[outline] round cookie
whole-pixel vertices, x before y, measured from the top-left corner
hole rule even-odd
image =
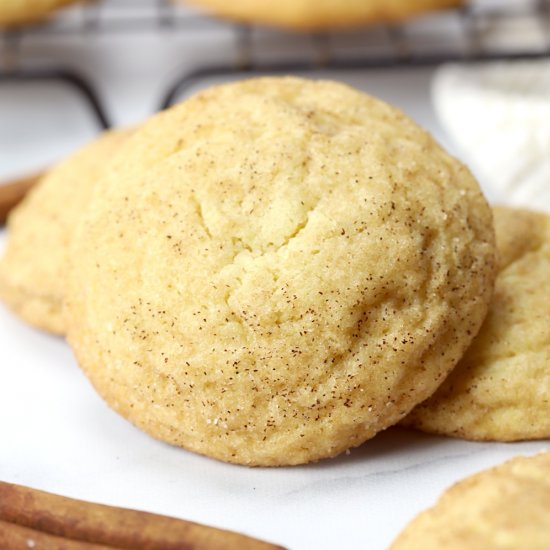
[[[550,546],[550,453],[544,452],[531,457],[517,457],[505,463],[462,480],[443,493],[435,506],[421,513],[408,525],[391,546],[389,550],[485,550],[489,549],[516,550],[547,550]]]
[[[496,207],[494,211],[497,242],[500,258],[500,272],[496,279],[495,293],[487,318],[469,350],[435,394],[417,408],[402,423],[428,432],[469,439],[507,441],[550,438],[550,216],[523,210]]]
[[[485,317],[494,281],[494,238],[491,212],[471,174],[413,122],[392,107],[339,83],[291,78],[263,78],[214,87],[161,114],[142,126],[124,145],[97,187],[86,217],[75,237],[68,289],[69,340],[82,367],[100,394],[114,409],[157,438],[226,461],[252,465],[298,464],[332,456],[358,445],[403,417],[411,408],[432,393],[462,355]]]
[[[62,305],[65,288],[65,271],[67,266],[70,242],[76,227],[88,205],[93,188],[100,173],[127,135],[127,131],[114,131],[106,133],[77,152],[46,174],[11,213],[8,219],[8,238],[5,253],[0,262],[0,296],[10,308],[28,323],[48,331],[61,334],[65,333],[65,325],[62,313]]]
[[[7,26],[15,26],[39,20],[50,14],[51,12],[68,4],[75,2],[77,0],[2,0],[0,3],[0,27]]]
[[[258,23],[300,30],[316,30],[349,27],[357,27],[365,24],[396,21],[427,11],[460,6],[463,0],[279,0],[275,1],[235,0],[228,2],[224,0],[188,0],[188,2],[205,8],[216,15],[247,23]]]

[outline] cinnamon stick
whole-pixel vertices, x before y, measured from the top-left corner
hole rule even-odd
[[[281,547],[237,533],[206,526],[192,522],[145,512],[97,504],[68,498],[13,484],[0,482],[0,521],[67,540],[121,549],[138,550],[281,550]],[[96,550],[93,546],[83,548]],[[67,550],[73,550],[72,547],[66,546]]]
[[[0,521],[0,548],[3,550],[26,550],[30,549],[43,550],[113,550],[113,547],[108,546],[91,544],[86,542],[76,541],[59,537],[24,527],[16,524]]]
[[[44,174],[43,172],[6,183],[0,184],[0,224],[4,224],[10,211],[23,199],[26,194],[32,187]]]

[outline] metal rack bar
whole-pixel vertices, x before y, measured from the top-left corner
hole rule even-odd
[[[80,75],[73,71],[65,69],[26,69],[22,70],[15,70],[7,72],[0,72],[0,83],[5,82],[24,82],[31,83],[36,82],[57,81],[68,85],[79,93],[88,105],[100,129],[108,129],[111,125],[108,117],[102,103],[91,84]]]
[[[370,69],[390,69],[403,66],[402,62],[393,58],[377,58],[370,60],[343,60],[335,64],[310,64],[297,62],[293,63],[278,63],[257,65],[252,64],[244,68],[238,68],[224,65],[201,68],[188,72],[181,77],[171,86],[161,102],[160,109],[166,108],[172,105],[178,97],[202,80],[223,77],[230,77],[239,74],[248,76],[257,75],[304,73],[327,70],[342,72]],[[449,61],[461,61],[469,63],[484,61],[520,60],[548,58],[549,52],[544,52],[527,54],[509,53],[488,55],[476,53],[470,55],[466,58],[459,56],[452,58],[447,55],[435,53],[418,57],[412,57],[407,61],[406,66],[411,67],[425,67],[434,66]]]
[[[406,22],[384,26],[391,50],[388,54],[368,55],[350,59],[333,55],[333,45],[342,33],[330,32],[311,34],[314,53],[298,61],[281,59],[274,62],[261,62],[256,59],[253,35],[256,29],[250,26],[226,23],[199,15],[183,13],[171,0],[147,0],[119,3],[109,0],[122,15],[104,17],[107,1],[103,0],[75,8],[77,17],[60,17],[41,25],[10,31],[0,30],[0,44],[4,43],[4,50],[0,49],[0,61],[5,60],[0,67],[0,81],[16,80],[21,81],[59,80],[78,90],[89,105],[100,127],[108,127],[109,123],[104,107],[92,84],[79,73],[59,67],[37,70],[23,67],[18,45],[27,37],[61,36],[85,34],[96,35],[107,33],[141,32],[153,29],[169,32],[205,32],[212,29],[225,28],[234,33],[236,55],[231,62],[214,66],[199,66],[178,76],[161,97],[160,107],[163,108],[173,103],[178,96],[202,79],[226,76],[261,74],[302,73],[326,69],[341,71],[430,66],[449,61],[461,61],[465,62],[506,60],[537,59],[550,56],[550,0],[537,0],[532,6],[527,2],[515,6],[511,12],[504,10],[476,10],[471,5],[449,12],[458,18],[466,46],[463,50],[449,51],[444,48],[436,48],[432,51],[416,52],[414,40],[409,37],[407,32],[413,23]],[[483,23],[505,20],[523,16],[536,16],[546,40],[539,50],[521,51],[514,49],[506,51],[490,51],[484,45],[478,28]],[[142,8],[149,10],[145,15]]]
[[[78,92],[88,105],[96,121],[101,129],[106,129],[111,126],[102,103],[92,84],[84,77],[73,70],[60,67],[48,68],[30,68],[22,67],[20,60],[21,54],[20,50],[22,35],[21,30],[12,30],[4,33],[4,48],[0,53],[4,54],[0,58],[3,67],[0,71],[0,82],[19,82],[28,83],[50,81],[57,81],[69,86]]]

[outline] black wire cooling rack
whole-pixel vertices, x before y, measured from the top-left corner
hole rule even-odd
[[[40,25],[0,30],[0,85],[5,82],[59,81],[77,90],[88,104],[100,127],[108,128],[110,123],[102,101],[96,91],[94,83],[74,69],[67,69],[53,61],[48,68],[32,68],[26,65],[20,46],[30,37],[72,35],[91,37],[104,33],[139,33],[154,30],[170,33],[200,33],[210,28],[221,27],[231,30],[236,45],[234,58],[230,61],[214,65],[199,65],[174,76],[172,83],[164,92],[159,102],[159,108],[167,107],[190,87],[205,78],[261,74],[302,73],[319,70],[343,71],[436,65],[448,61],[478,62],[483,61],[531,59],[550,57],[550,0],[523,0],[519,3],[508,0],[473,0],[462,8],[438,13],[397,24],[383,25],[345,32],[319,32],[304,36],[311,46],[304,55],[262,61],[258,56],[263,28],[220,21],[182,9],[170,0],[102,0],[88,3],[68,10]],[[282,41],[292,33],[276,31]],[[352,54],[349,50],[350,42],[354,45]],[[516,40],[521,35],[525,43]]]

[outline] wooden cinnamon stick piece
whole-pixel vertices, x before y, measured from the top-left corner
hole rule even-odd
[[[31,549],[42,550],[114,550],[114,547],[92,544],[85,542],[71,540],[48,534],[15,524],[6,522],[0,521],[0,548],[3,550],[27,550]]]
[[[244,535],[174,518],[138,511],[97,504],[68,498],[9,483],[0,482],[0,520],[66,539],[122,549],[139,550],[282,550],[282,547],[248,537]]]
[[[0,224],[4,224],[10,211],[23,199],[26,194],[32,187],[45,174],[42,172],[37,174],[5,183],[0,184]]]

